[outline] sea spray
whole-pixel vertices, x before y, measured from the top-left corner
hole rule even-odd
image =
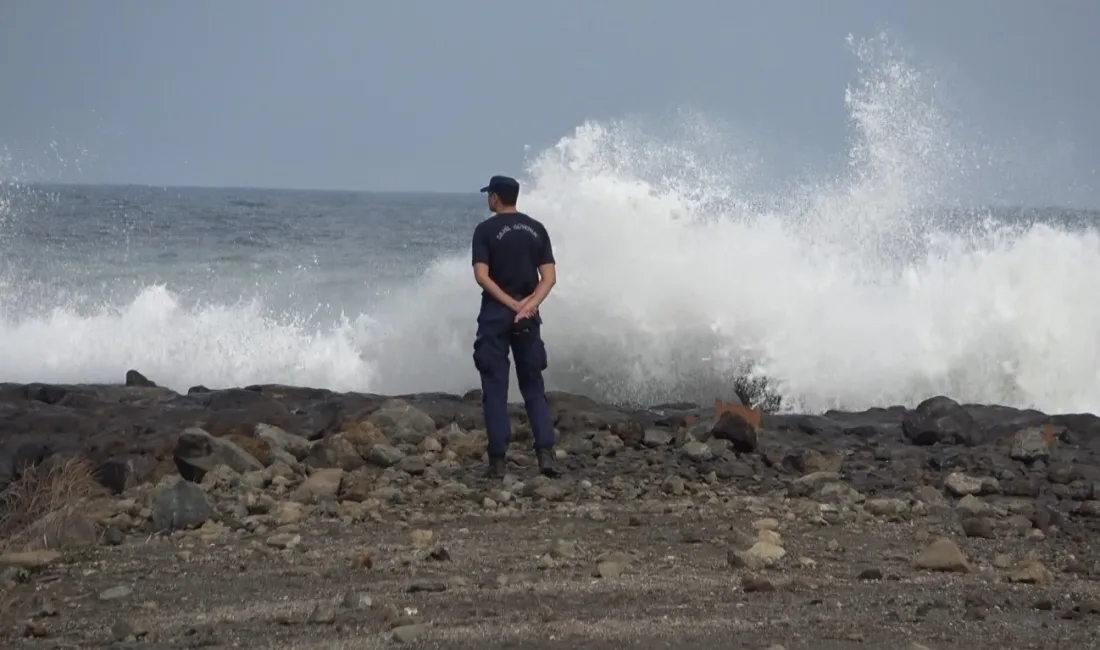
[[[1053,411],[1100,410],[1100,303],[1087,299],[1100,289],[1100,242],[1091,222],[1066,224],[1059,213],[1023,214],[970,210],[952,197],[967,186],[971,153],[960,130],[944,112],[933,75],[898,55],[886,38],[852,41],[860,76],[836,98],[847,103],[851,132],[847,166],[782,186],[761,177],[754,153],[732,134],[690,115],[671,136],[632,121],[588,122],[529,160],[520,206],[547,224],[554,239],[561,281],[544,308],[551,388],[583,392],[602,399],[638,403],[730,398],[744,378],[764,383],[785,408],[811,410],[909,404],[942,392],[963,401],[998,402]],[[39,301],[24,269],[0,269],[0,379],[11,381],[119,381],[131,367],[172,388],[282,383],[386,393],[438,390],[461,392],[478,386],[470,355],[477,304],[467,250],[439,255],[428,268],[372,305],[347,300],[336,321],[315,317],[317,297],[302,293],[300,309],[276,310],[264,294],[270,278],[260,274],[237,300],[187,299],[161,282],[146,281],[125,298],[96,303],[91,288],[116,291],[115,283],[89,273],[87,296]],[[14,206],[2,226],[9,235],[15,221],[35,226],[34,215]]]

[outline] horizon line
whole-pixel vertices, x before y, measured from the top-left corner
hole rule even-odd
[[[168,190],[199,190],[326,193],[337,194],[410,195],[455,196],[475,196],[479,193],[471,189],[468,193],[463,191],[426,189],[420,190],[402,189],[392,190],[370,189],[296,187],[282,187],[235,185],[220,185],[156,184],[133,182],[90,182],[68,181],[21,181],[0,179],[0,187],[7,185],[22,187],[42,187],[138,188]],[[1100,212],[1100,205],[1094,206],[1063,204],[1046,204],[1004,203],[993,201],[981,204],[958,207],[958,209],[983,209],[994,208],[1028,210],[1062,210],[1078,212]],[[953,206],[942,205],[937,208],[949,208]]]
[[[368,194],[413,194],[452,195],[463,196],[469,194],[474,195],[478,194],[477,190],[463,191],[429,189],[417,190],[406,189],[390,190],[354,188],[290,186],[277,187],[272,186],[225,185],[159,184],[136,182],[92,182],[70,181],[24,181],[0,179],[0,186],[7,185],[23,187],[88,187],[111,188],[129,188],[197,190],[233,190],[283,192],[302,192]]]

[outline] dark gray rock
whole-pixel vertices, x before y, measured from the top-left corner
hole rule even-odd
[[[152,518],[154,530],[159,532],[195,528],[214,518],[215,511],[206,494],[197,484],[171,476],[157,486],[152,498]]]
[[[726,440],[730,442],[733,450],[739,453],[750,453],[756,451],[758,446],[758,438],[756,430],[742,418],[732,413],[727,412],[722,414],[719,420],[712,429],[712,437],[719,440]]]
[[[976,420],[956,401],[944,396],[937,396],[920,403],[914,410],[905,414],[902,423],[903,434],[914,444],[925,446],[939,443],[972,446],[980,444],[983,438],[983,434]]]

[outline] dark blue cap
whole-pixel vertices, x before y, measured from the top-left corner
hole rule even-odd
[[[497,175],[491,177],[489,184],[480,190],[481,193],[497,193],[503,191],[510,190],[517,193],[519,189],[519,182],[511,177]]]

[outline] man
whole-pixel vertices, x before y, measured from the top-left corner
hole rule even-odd
[[[516,209],[520,184],[513,178],[495,175],[481,192],[488,195],[488,207],[494,215],[478,225],[473,234],[472,257],[475,280],[483,290],[473,357],[481,378],[483,407],[488,437],[489,478],[503,478],[506,468],[506,454],[511,438],[511,425],[508,413],[509,348],[514,356],[517,378],[534,438],[534,446],[540,473],[552,477],[559,475],[554,463],[554,426],[548,403],[542,374],[547,366],[547,354],[540,330],[542,322],[539,309],[556,282],[556,267],[549,235],[541,223]]]

